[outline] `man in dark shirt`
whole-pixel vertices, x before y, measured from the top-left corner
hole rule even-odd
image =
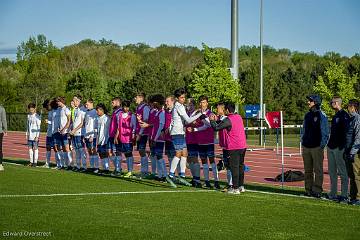
[[[346,131],[349,119],[349,115],[346,111],[342,109],[342,99],[336,96],[332,98],[331,103],[330,101],[331,106],[336,112],[332,119],[331,124],[331,132],[329,141],[327,147],[328,166],[328,170],[330,178],[331,187],[330,191],[327,196],[329,200],[345,202],[347,201],[348,187],[348,177],[344,158],[344,154],[346,139]],[[339,174],[341,181],[341,194],[338,198],[337,194],[337,190],[338,176]]]
[[[305,175],[305,195],[320,198],[322,193],[323,177],[323,169],[324,149],[327,143],[329,134],[328,128],[328,124],[326,115],[320,110],[321,104],[321,98],[317,95],[311,95],[307,97],[309,109],[309,112],[305,115],[303,124],[304,132],[302,139],[302,143],[303,149],[302,153],[304,165]]]

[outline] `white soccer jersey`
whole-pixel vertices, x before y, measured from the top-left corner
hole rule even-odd
[[[59,132],[60,124],[60,109],[58,108],[54,110],[52,110],[52,134],[56,134],[54,133]]]
[[[27,124],[26,135],[28,138],[28,140],[33,140],[37,137],[38,139],[40,135],[41,119],[39,115],[35,113],[36,114],[28,114],[27,117]]]
[[[79,108],[75,110],[74,115],[74,121],[72,127],[72,129],[74,129],[78,127],[81,123],[82,122],[84,121],[85,117],[85,113],[81,108],[80,110]],[[74,136],[81,136],[83,132],[83,125],[82,127],[74,132]]]
[[[51,137],[53,133],[53,110],[52,110],[48,112],[47,127],[47,137]]]
[[[109,136],[110,118],[105,114],[103,116],[99,117],[98,118],[98,126],[97,143],[99,145],[103,145],[107,144],[109,137]]]
[[[62,130],[66,125],[68,120],[68,116],[71,116],[71,112],[65,105],[63,108],[59,108],[59,119],[60,117],[59,124],[59,129]],[[67,129],[64,129],[63,133],[68,133],[69,131],[68,127]]]
[[[93,110],[87,110],[85,116],[84,124],[85,134],[85,138],[91,138],[91,137],[95,138],[96,136],[97,129],[98,125],[97,120],[98,122],[98,116],[95,109],[91,109]]]

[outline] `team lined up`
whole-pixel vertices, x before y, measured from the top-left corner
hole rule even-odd
[[[208,100],[206,96],[200,96],[198,108],[193,99],[185,100],[186,94],[183,89],[177,89],[173,96],[164,97],[158,94],[151,96],[145,102],[145,94],[140,93],[135,96],[136,113],[130,111],[130,101],[122,101],[117,97],[113,98],[111,103],[113,110],[109,117],[105,105],[100,103],[94,107],[93,99],[87,99],[84,107],[81,103],[81,96],[75,95],[72,101],[73,107],[71,111],[66,106],[64,97],[58,97],[50,101],[45,101],[43,105],[48,111],[48,124],[46,142],[46,167],[50,166],[51,151],[54,149],[57,169],[65,169],[77,171],[89,171],[88,167],[87,154],[89,159],[91,171],[100,174],[109,173],[109,162],[113,162],[114,170],[111,175],[122,175],[121,160],[126,159],[127,171],[123,177],[132,177],[134,165],[133,148],[136,144],[139,153],[141,166],[140,173],[142,178],[155,178],[161,181],[165,181],[176,188],[176,183],[190,185],[185,178],[186,167],[190,168],[193,179],[192,186],[197,187],[202,187],[200,180],[200,170],[202,166],[205,183],[205,187],[219,189],[218,167],[215,160],[214,131],[219,131],[219,137],[220,145],[223,149],[223,157],[227,170],[229,193],[239,194],[244,188],[244,160],[246,149],[246,139],[241,116],[234,113],[235,109],[234,103],[218,103],[217,108],[217,116],[208,109]],[[30,165],[36,166],[38,157],[38,146],[41,121],[34,104],[28,104],[29,111],[27,129],[27,136],[30,159]],[[210,185],[210,168],[215,186]],[[169,169],[167,169],[164,154],[168,159]],[[72,160],[74,150],[76,161]],[[149,157],[151,165],[149,170]]]

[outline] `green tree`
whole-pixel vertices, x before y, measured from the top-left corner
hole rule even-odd
[[[207,46],[203,43],[204,53],[204,62],[194,69],[192,76],[192,80],[189,85],[190,95],[196,99],[200,96],[204,95],[208,96],[210,105],[213,105],[220,101],[229,101],[240,104],[244,101],[240,92],[240,86],[237,81],[233,79],[221,52],[221,50],[217,49],[212,49]]]
[[[344,65],[339,65],[332,62],[326,69],[323,76],[319,76],[318,79],[313,88],[315,92],[319,94],[323,99],[324,104],[323,105],[323,111],[331,117],[334,113],[329,104],[330,99],[331,100],[333,96],[338,96],[342,98],[345,105],[350,99],[355,98],[355,91],[354,86],[358,79],[357,74],[351,77],[345,74],[345,69]]]

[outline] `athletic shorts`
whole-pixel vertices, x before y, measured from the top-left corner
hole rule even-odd
[[[94,149],[96,148],[96,144],[97,144],[96,138],[93,138],[92,142],[91,143],[89,138],[85,138],[85,144],[87,149]]]
[[[100,154],[104,154],[108,152],[109,150],[109,144],[106,144],[102,145],[97,145],[97,152]]]
[[[121,146],[121,152],[124,153],[129,153],[133,151],[133,144],[131,143],[122,143]]]
[[[165,142],[156,142],[155,145],[154,149],[155,155],[157,158],[158,159],[162,159],[163,157],[164,152]]]
[[[172,135],[171,138],[172,136],[172,140],[175,150],[176,151],[181,151],[187,148],[185,139],[185,135],[181,135],[182,134],[178,135]]]
[[[148,135],[144,135],[140,136],[139,142],[138,140],[137,142],[137,149],[138,151],[143,150],[147,149],[146,148],[146,144],[148,140]]]
[[[168,157],[171,157],[175,156],[175,150],[174,145],[172,141],[166,141],[165,144],[165,152]]]
[[[81,136],[73,136],[72,139],[72,145],[74,148],[75,149],[85,148],[84,147],[84,143]]]
[[[201,159],[210,158],[211,158],[215,157],[215,153],[214,144],[208,144],[206,145],[199,145],[198,150],[199,148],[199,155]]]
[[[54,139],[54,144],[59,146],[60,147],[64,147],[65,145],[69,145],[68,133],[63,135],[58,132],[53,135]]]
[[[153,145],[150,144],[150,140],[149,142],[150,152],[150,156],[156,156],[156,143],[157,142],[153,143]]]
[[[54,138],[51,136],[46,136],[46,147],[49,148],[53,148],[54,146]]]
[[[192,157],[196,158],[194,157],[198,158],[199,154],[199,145],[197,144],[187,144],[188,156],[188,157]]]
[[[28,140],[27,143],[28,147],[30,148],[37,149],[39,144],[39,142],[37,141],[32,140]]]

